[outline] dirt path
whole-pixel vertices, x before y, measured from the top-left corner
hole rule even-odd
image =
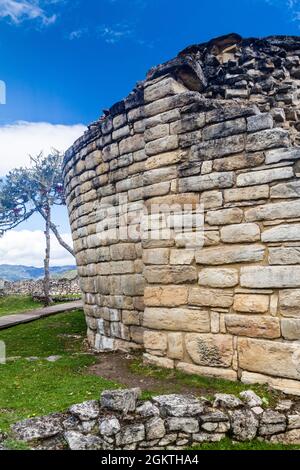
[[[131,369],[132,364],[136,362],[141,357],[138,355],[134,355],[122,353],[102,353],[104,354],[97,355],[98,363],[89,368],[89,373],[117,382],[129,388],[139,387],[144,391],[149,391],[157,393],[180,393],[198,395],[207,394],[209,390],[200,387],[182,384],[175,376],[174,371],[163,370],[164,378],[159,378],[143,373],[139,374]]]

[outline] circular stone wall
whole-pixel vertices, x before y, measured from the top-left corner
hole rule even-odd
[[[238,35],[229,35],[206,44],[189,47],[173,60],[151,70],[144,82],[139,83],[129,97],[115,105],[80,138],[66,154],[64,169],[67,200],[78,267],[84,298],[89,344],[98,351],[143,349],[148,363],[192,373],[248,382],[268,383],[273,387],[300,394],[300,165],[299,130],[300,38],[276,37],[259,40],[242,40]]]

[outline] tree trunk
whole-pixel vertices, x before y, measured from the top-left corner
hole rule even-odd
[[[53,222],[50,222],[50,228],[60,245],[68,251],[71,255],[75,257],[75,255],[74,251],[62,238],[59,233],[57,228]]]
[[[50,253],[51,247],[50,228],[50,224],[51,216],[50,207],[48,207],[46,221],[45,230],[46,246],[44,264],[44,287],[45,305],[48,306],[52,303],[52,301],[50,293]]]
[[[74,251],[62,238],[55,224],[51,221],[51,217],[50,216],[49,226],[51,230],[55,236],[60,245],[65,249],[73,256],[75,257],[75,255]],[[47,223],[47,214],[37,206],[36,207],[37,209]]]

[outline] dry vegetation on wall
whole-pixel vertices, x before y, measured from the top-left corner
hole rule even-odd
[[[129,97],[113,106],[107,115],[91,125],[86,133],[67,153],[64,165],[67,199],[81,284],[84,294],[89,343],[97,350],[146,349],[145,362],[192,373],[219,377],[251,383],[269,383],[272,387],[300,395],[300,322],[299,311],[300,289],[300,181],[299,112],[300,38],[278,37],[244,40],[235,34],[209,42],[188,48],[172,60],[151,70],[145,81],[139,83]],[[174,230],[174,219],[166,217],[166,229],[171,229],[171,237],[164,240],[143,239],[125,240],[112,236],[108,242],[98,224],[104,220],[106,204],[120,208],[120,195],[128,201],[129,212],[156,204],[189,204],[191,214],[200,203],[205,207],[204,248],[198,249],[193,230],[183,236]]]

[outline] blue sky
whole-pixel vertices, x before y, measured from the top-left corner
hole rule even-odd
[[[273,34],[299,34],[299,22],[295,20],[298,3],[300,12],[300,2],[291,2],[287,0],[212,0],[208,2],[203,0],[76,0],[21,1],[4,0],[0,2],[0,41],[1,79],[6,81],[8,89],[8,106],[1,108],[0,120],[3,125],[18,120],[34,122],[43,121],[59,124],[87,123],[97,118],[102,110],[127,94],[132,88],[136,81],[143,78],[150,67],[172,57],[189,44],[205,41],[215,36],[233,31],[245,36],[261,36]],[[40,5],[41,15],[31,19],[25,15],[14,18],[1,14],[2,5],[11,3]]]
[[[9,168],[26,163],[28,154],[54,146],[64,150],[84,130],[84,126],[98,118],[103,110],[129,93],[137,81],[143,79],[149,68],[171,58],[188,45],[205,41],[217,36],[235,31],[245,37],[278,34],[300,35],[300,0],[173,0],[0,0],[0,80],[5,81],[7,88],[7,104],[0,106],[0,175],[6,173]],[[57,212],[57,219],[63,232],[69,231],[65,212]],[[41,228],[39,220],[34,218],[19,229],[36,230]],[[1,260],[1,243],[0,239],[0,264]]]

